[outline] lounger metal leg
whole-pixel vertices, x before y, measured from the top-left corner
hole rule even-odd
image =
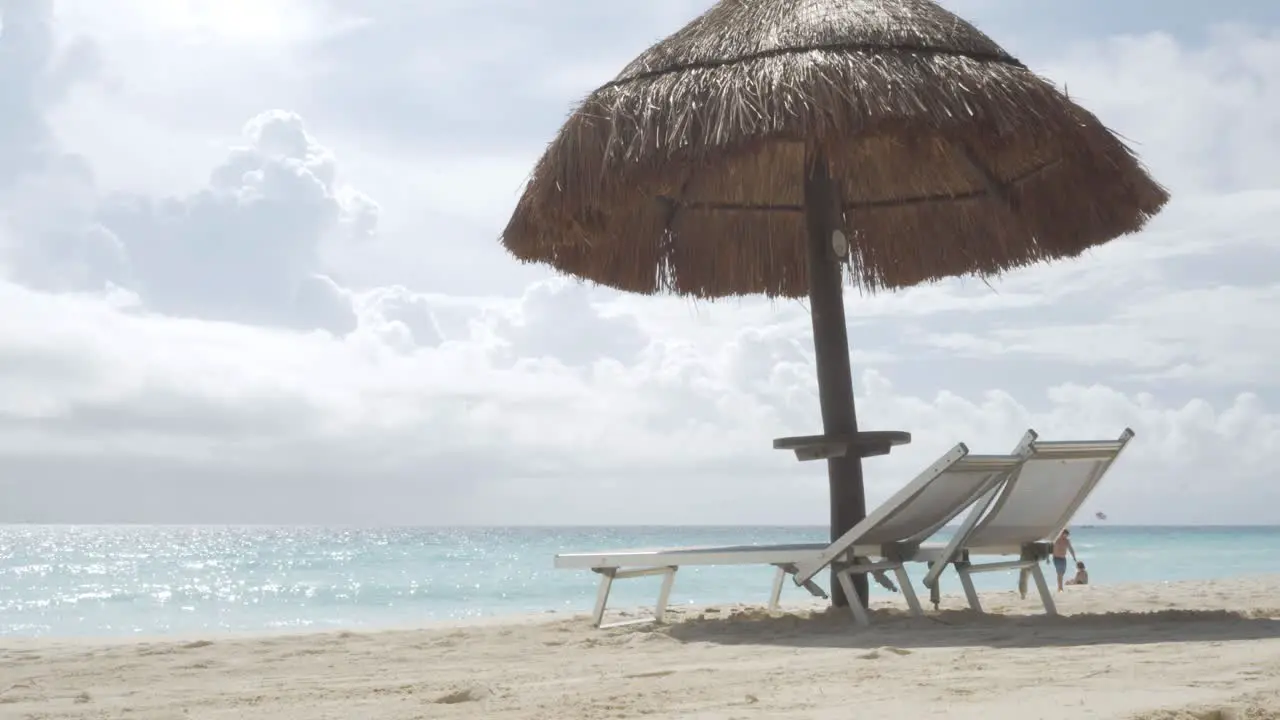
[[[1044,605],[1045,611],[1047,615],[1057,615],[1056,604],[1046,579],[1038,562],[1036,562],[1028,568],[1035,582]]]
[[[911,584],[911,580],[904,567],[893,568],[897,579],[899,587],[907,603],[912,614],[916,616],[922,616],[924,613],[918,598]]]
[[[768,605],[768,610],[770,613],[778,611],[780,601],[780,597],[788,572],[786,568],[778,565],[771,590]]]
[[[609,568],[597,568],[593,570],[601,575],[593,619],[596,628],[609,628],[651,622],[663,622],[678,566],[655,567],[631,569]],[[603,622],[611,587],[614,580],[644,577],[653,575],[662,575],[663,579],[653,617],[635,619],[604,625]]]
[[[665,615],[674,581],[677,567],[669,567],[664,575],[655,611],[654,620],[660,624],[664,621]]]
[[[941,594],[940,589],[941,575],[934,575],[931,583],[928,574],[923,581],[930,590],[930,601],[935,611],[940,609]],[[928,562],[928,567],[931,571],[935,564],[934,562]]]
[[[969,569],[957,567],[957,571],[966,597],[969,605],[972,610],[978,613],[984,612],[980,602],[979,596],[974,585]]]
[[[866,609],[862,607],[859,597],[852,581],[852,574],[849,569],[843,569],[837,572],[837,578],[849,600],[849,607],[854,617],[855,624],[861,627],[870,626],[870,617]]]
[[[598,570],[601,576],[601,581],[599,586],[593,614],[593,623],[595,628],[600,628],[602,624],[605,611],[612,584],[616,571],[612,569],[607,569],[603,570]]]

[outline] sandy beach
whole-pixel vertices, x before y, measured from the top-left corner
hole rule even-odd
[[[113,642],[7,639],[0,650],[0,718],[53,720],[62,718],[221,719],[652,718],[725,720],[757,718],[849,718],[851,710],[885,718],[1099,718],[1267,720],[1280,717],[1280,576],[1207,582],[1071,588],[1060,597],[1061,618],[1040,617],[1038,602],[1008,593],[985,593],[987,616],[969,614],[958,597],[946,596],[941,612],[915,620],[882,603],[871,629],[857,630],[846,617],[798,606],[772,617],[751,605],[683,610],[666,625],[594,630],[584,616],[557,615],[397,631]]]

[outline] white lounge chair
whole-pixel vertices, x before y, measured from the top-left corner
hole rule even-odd
[[[938,580],[949,562],[955,565],[970,607],[977,612],[983,612],[972,578],[975,573],[1013,569],[1032,575],[1048,615],[1056,614],[1056,604],[1039,564],[1051,555],[1053,542],[1092,492],[1135,434],[1127,428],[1116,441],[1044,441],[1034,438],[1022,467],[998,487],[993,487],[973,505],[968,515],[949,543],[938,552],[935,548],[922,548],[918,555],[920,559],[934,562],[924,578],[924,584],[931,589],[936,604]],[[973,563],[974,556],[1004,556],[1017,555],[1017,560]]]
[[[811,580],[812,575],[834,562],[847,595],[853,598],[852,573],[895,571],[900,588],[913,614],[923,614],[904,567],[921,543],[1004,480],[1022,463],[1021,455],[970,455],[967,446],[958,444],[836,541],[828,543],[623,550],[558,554],[553,565],[559,569],[589,569],[602,575],[592,620],[597,628],[663,620],[677,568],[687,565],[773,565],[776,569],[768,609],[776,610],[786,577],[802,567],[813,569],[799,584],[822,598],[827,594]],[[664,576],[653,616],[604,626],[603,620],[613,580],[655,575]],[[849,603],[858,625],[870,623],[865,609],[857,601]],[[1021,447],[1028,446],[1035,435],[1029,432]]]

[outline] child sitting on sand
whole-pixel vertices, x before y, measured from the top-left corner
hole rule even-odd
[[[1077,561],[1076,566],[1076,573],[1074,577],[1066,581],[1066,585],[1087,585],[1089,581],[1088,574],[1085,565],[1082,561]]]

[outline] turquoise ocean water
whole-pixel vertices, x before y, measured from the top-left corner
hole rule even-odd
[[[598,578],[588,571],[554,571],[551,559],[556,552],[615,548],[756,543],[822,542],[826,528],[708,527],[385,529],[293,527],[0,526],[0,636],[137,636],[347,628],[405,627],[435,621],[510,614],[589,611]],[[1105,526],[1074,528],[1074,542],[1095,584],[1215,578],[1280,571],[1280,527],[1123,527]],[[772,567],[681,568],[671,603],[764,602],[772,579]],[[616,582],[611,607],[650,604],[656,595],[656,577]],[[981,587],[1008,589],[1016,584],[1013,574],[990,573],[977,578]],[[808,599],[806,592],[789,585],[782,601]],[[946,575],[944,591],[959,591],[953,574]],[[924,570],[913,568],[917,586]]]

